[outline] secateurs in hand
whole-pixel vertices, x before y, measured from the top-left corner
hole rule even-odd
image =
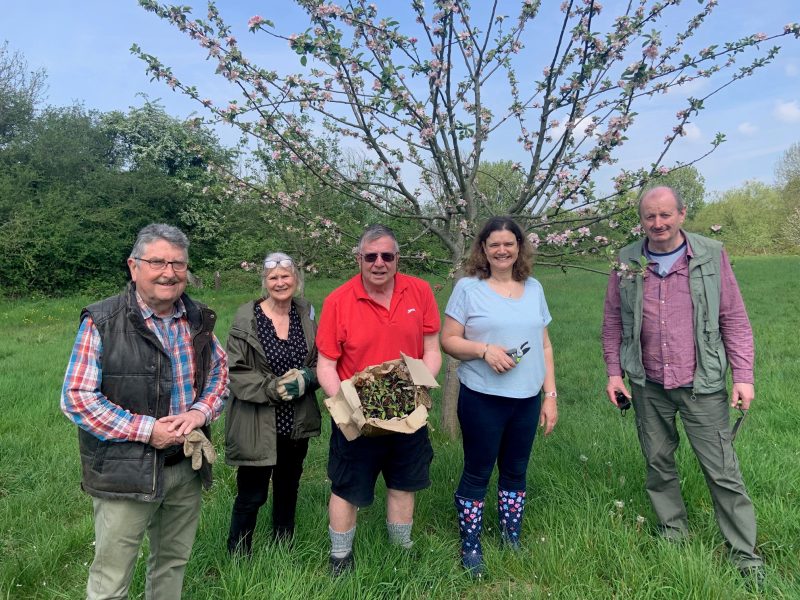
[[[528,341],[526,341],[518,347],[513,348],[506,351],[506,354],[513,358],[517,364],[520,362],[522,358],[530,349]]]

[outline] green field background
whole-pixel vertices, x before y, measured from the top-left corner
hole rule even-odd
[[[529,501],[523,532],[523,551],[515,554],[500,547],[494,506],[487,508],[484,539],[488,576],[474,581],[457,564],[458,537],[452,501],[462,462],[460,441],[447,439],[437,426],[438,411],[432,417],[435,456],[432,466],[433,487],[419,493],[411,552],[389,546],[386,539],[383,482],[379,482],[375,505],[360,511],[355,547],[357,566],[354,575],[333,581],[328,575],[327,499],[330,485],[326,478],[328,420],[321,437],[312,441],[301,485],[296,538],[291,548],[269,544],[269,504],[261,515],[251,560],[231,560],[224,549],[235,486],[235,472],[220,460],[215,467],[215,486],[205,494],[201,522],[186,580],[184,598],[396,599],[401,598],[731,599],[752,597],[727,561],[703,477],[684,438],[678,453],[691,530],[690,541],[676,546],[653,537],[654,517],[643,489],[644,472],[632,414],[623,417],[607,402],[599,334],[606,277],[595,273],[571,270],[567,273],[541,268],[534,275],[542,281],[553,318],[549,332],[554,346],[559,395],[560,422],[553,435],[536,439],[528,476]],[[93,551],[91,500],[80,489],[76,428],[59,412],[59,394],[81,307],[96,299],[73,297],[55,300],[0,301],[0,598],[82,598]],[[800,268],[799,257],[735,258],[734,266],[756,335],[756,401],[735,445],[758,518],[758,549],[767,561],[767,598],[800,599]],[[255,275],[252,290],[190,292],[218,310],[218,336],[224,341],[236,307],[259,293]],[[340,281],[308,281],[307,293],[319,311],[325,295]],[[143,563],[139,562],[130,597],[143,597]],[[442,309],[451,288],[447,282],[432,280]],[[222,425],[214,426],[215,447],[222,449]]]

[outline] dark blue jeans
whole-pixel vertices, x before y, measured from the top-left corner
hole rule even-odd
[[[472,499],[481,499],[485,497],[492,471],[496,462],[499,472],[498,487],[511,491],[526,490],[526,472],[538,422],[541,405],[541,395],[521,399],[490,395],[474,391],[461,384],[457,412],[462,433],[464,456],[464,468],[457,492],[459,496]]]

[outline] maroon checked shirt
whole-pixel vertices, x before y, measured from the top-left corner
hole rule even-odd
[[[648,264],[648,275],[644,281],[643,313],[641,339],[643,365],[647,379],[661,384],[667,389],[691,386],[696,366],[693,324],[693,307],[689,285],[689,260],[693,253],[687,239],[686,251],[674,264],[665,277],[658,276],[656,263]],[[720,262],[721,282],[719,326],[734,383],[753,383],[754,349],[752,331],[741,294],[727,255],[723,249]],[[623,376],[620,361],[620,347],[622,339],[622,326],[620,310],[619,275],[613,271],[609,278],[605,302],[602,335],[603,350],[608,376]]]

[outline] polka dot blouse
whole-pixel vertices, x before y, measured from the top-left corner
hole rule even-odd
[[[272,372],[279,377],[292,368],[301,368],[308,352],[299,314],[294,304],[291,305],[288,339],[282,339],[278,336],[272,320],[266,315],[261,307],[261,300],[255,304],[254,309],[256,320],[257,335],[265,353],[269,365]],[[289,436],[292,432],[294,417],[294,404],[289,402],[276,405],[276,425],[278,435]]]

